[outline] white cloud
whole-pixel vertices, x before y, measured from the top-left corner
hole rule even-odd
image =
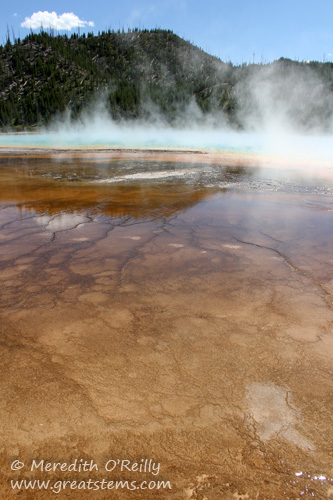
[[[64,13],[59,15],[55,12],[39,11],[32,14],[31,17],[26,17],[23,23],[21,23],[21,27],[32,29],[36,29],[42,26],[46,29],[51,28],[59,30],[71,30],[72,28],[83,27],[90,27],[94,26],[94,22],[81,20],[80,18],[73,13]]]

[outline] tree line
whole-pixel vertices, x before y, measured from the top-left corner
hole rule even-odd
[[[267,68],[272,69],[270,77],[273,83],[279,80],[279,84],[275,89],[277,102],[282,94],[288,94],[288,87],[280,82],[294,71],[298,78],[306,80],[309,69],[324,83],[320,93],[326,95],[324,105],[316,92],[303,97],[312,103],[311,114],[314,108],[319,120],[329,121],[333,115],[333,90],[332,63],[303,63],[282,59],[270,65],[245,64],[238,66],[223,62],[182,39],[169,30],[106,30],[96,36],[92,34],[55,35],[51,32],[31,33],[23,39],[9,40],[0,47],[0,127],[17,129],[48,124],[52,120],[66,111],[75,119],[98,99],[102,98],[106,110],[114,120],[125,119],[149,118],[149,113],[157,112],[172,125],[193,101],[204,115],[222,113],[229,124],[238,127],[242,126],[240,107],[256,113],[257,99],[250,91],[249,82],[258,77],[267,78]],[[302,118],[306,122],[306,113]]]

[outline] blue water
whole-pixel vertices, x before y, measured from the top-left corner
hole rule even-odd
[[[139,127],[132,128],[114,127],[105,129],[97,128],[88,129],[86,128],[78,130],[73,129],[62,131],[34,133],[0,134],[0,146],[17,147],[39,147],[62,148],[105,147],[150,148],[174,148],[199,149],[252,154],[259,153],[262,149],[262,142],[259,136],[248,134],[229,133],[213,131],[158,129]]]
[[[254,133],[236,132],[225,129],[207,128],[188,128],[178,129],[174,128],[148,125],[115,125],[113,122],[93,121],[89,124],[73,125],[64,124],[52,130],[46,130],[36,133],[0,134],[0,146],[15,147],[72,148],[115,148],[186,149],[205,150],[222,152],[271,156],[289,158],[301,158],[314,161],[323,160],[333,165],[333,135],[318,136],[312,135],[298,135],[282,130],[267,131],[263,133]]]

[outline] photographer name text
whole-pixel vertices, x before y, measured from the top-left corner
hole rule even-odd
[[[86,472],[99,471],[100,467],[94,460],[76,459],[69,463],[67,462],[49,462],[45,460],[36,460],[34,459],[28,468],[31,472],[35,471],[50,472]],[[102,467],[106,472],[111,472],[116,470],[122,472],[135,472],[152,474],[156,476],[160,473],[160,463],[156,462],[152,459],[142,459],[137,461],[133,461],[126,459],[109,459]],[[20,470],[26,467],[24,463],[16,460],[11,465],[11,470]]]

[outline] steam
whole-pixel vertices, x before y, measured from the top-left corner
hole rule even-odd
[[[246,128],[259,130],[263,128],[274,133],[276,129],[282,128],[289,133],[296,133],[300,131],[319,134],[324,132],[333,134],[333,93],[329,86],[328,81],[321,78],[309,67],[290,66],[287,71],[283,62],[278,62],[271,65],[258,67],[256,71],[249,75],[246,81],[242,84],[238,84],[236,88],[237,99],[239,103],[239,109],[238,116],[240,121]]]
[[[207,113],[202,112],[194,98],[176,113],[177,119],[171,124],[167,122],[158,106],[147,98],[144,102],[140,113],[141,119],[131,121],[125,120],[116,121],[112,120],[106,97],[99,96],[83,111],[77,120],[73,121],[69,113],[38,134],[26,136],[12,136],[12,145],[48,146],[61,148],[78,147],[171,148],[196,149],[269,156],[288,159],[304,159],[315,162],[325,160],[331,167],[333,163],[332,135],[333,131],[333,93],[329,86],[327,76],[320,77],[318,72],[309,67],[291,62],[279,61],[270,65],[262,66],[244,66],[233,70],[246,73],[233,88],[233,96],[237,104],[234,123],[230,122],[230,117],[223,111]],[[224,85],[228,65],[217,63],[220,85]],[[8,144],[9,138],[0,135],[0,144]]]
[[[332,135],[333,131],[333,94],[326,80],[310,67],[289,62],[278,61],[270,65],[262,66],[248,66],[237,71],[247,71],[246,78],[240,78],[233,91],[233,95],[237,103],[236,123],[231,124],[230,119],[224,111],[203,113],[194,99],[176,113],[177,119],[171,124],[166,122],[160,109],[147,98],[142,106],[140,120],[130,121],[113,121],[107,108],[106,100],[101,97],[82,113],[78,121],[73,122],[68,115],[67,121],[53,125],[49,131],[59,143],[66,144],[109,146],[130,147],[202,149],[249,154],[270,155],[276,157],[333,161]],[[219,80],[223,83],[228,69],[227,65],[221,64],[219,68]]]
[[[258,127],[254,120],[251,124],[249,116],[245,117],[251,125],[242,131],[238,131],[228,126],[223,115],[217,124],[217,117],[205,116],[193,104],[180,118],[177,126],[170,126],[158,115],[154,115],[154,120],[130,121],[116,122],[112,120],[106,110],[98,109],[83,115],[79,121],[73,122],[69,119],[64,123],[54,124],[44,136],[44,141],[55,147],[111,147],[161,149],[167,148],[176,149],[196,149],[238,154],[261,155],[282,158],[329,161],[333,164],[333,156],[332,137],[327,133],[321,133],[317,130],[299,133],[286,118],[285,114],[274,115],[270,116],[267,107],[265,111],[265,118],[263,127]]]

